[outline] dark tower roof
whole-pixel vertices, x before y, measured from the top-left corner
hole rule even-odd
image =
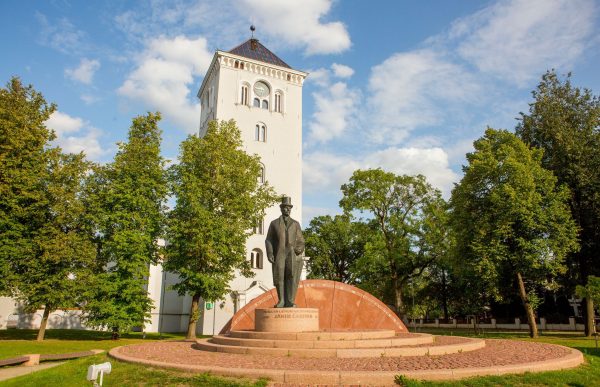
[[[258,39],[252,38],[229,51],[229,53],[240,56],[264,62],[283,67],[292,68],[269,50],[258,41]]]

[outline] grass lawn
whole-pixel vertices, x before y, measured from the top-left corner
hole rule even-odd
[[[113,372],[104,379],[104,386],[256,386],[266,386],[266,381],[250,381],[184,373],[152,368],[119,362],[109,358],[104,353],[96,356],[69,361],[62,365],[43,371],[2,382],[0,386],[41,386],[45,385],[68,386],[81,386],[92,385],[85,378],[87,366],[111,360]],[[587,363],[579,368],[571,370],[530,374],[473,378],[461,381],[440,383],[401,380],[402,385],[410,386],[572,386],[600,386],[600,350],[596,349],[594,340],[582,337],[580,333],[564,333],[544,332],[542,337],[535,340],[529,339],[525,332],[489,332],[478,336],[471,330],[458,329],[454,330],[426,329],[418,331],[443,335],[454,335],[526,340],[564,345],[579,349],[585,354]],[[0,330],[0,359],[31,353],[63,353],[94,349],[109,349],[113,347],[152,340],[181,339],[182,335],[172,334],[168,335],[148,334],[144,340],[140,333],[127,334],[117,341],[110,340],[110,333],[90,331],[62,330],[48,330],[46,334],[47,340],[41,343],[35,341],[37,331],[19,330]]]
[[[92,386],[91,382],[86,381],[87,368],[92,364],[102,363],[108,361],[112,362],[112,371],[110,375],[105,376],[103,386],[207,386],[224,387],[267,386],[265,381],[250,381],[217,377],[204,374],[199,375],[152,368],[138,365],[119,362],[104,354],[68,361],[62,365],[46,370],[0,382],[0,386],[54,386],[69,387]],[[114,347],[130,344],[159,340],[183,339],[185,335],[177,334],[148,334],[144,340],[141,333],[133,333],[122,335],[120,340],[111,340],[111,332],[106,332],[71,330],[46,330],[46,339],[42,342],[36,342],[37,330],[19,330],[0,330],[0,360],[30,353],[51,354],[65,353],[96,349],[108,350]]]

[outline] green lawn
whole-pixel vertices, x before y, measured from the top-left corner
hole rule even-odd
[[[0,382],[0,386],[40,386],[45,385],[68,386],[85,386],[89,384],[85,379],[87,368],[90,364],[111,361],[114,371],[104,379],[104,386],[266,386],[266,380],[257,382],[183,373],[174,371],[163,370],[119,362],[109,358],[104,353],[96,356],[69,361],[60,366],[3,382]],[[579,349],[584,353],[588,363],[574,370],[496,377],[485,377],[468,379],[457,382],[436,383],[401,380],[405,386],[569,386],[600,386],[600,350],[596,349],[594,340],[582,337],[580,333],[563,333],[544,332],[542,337],[534,341],[565,345]],[[0,359],[31,353],[63,353],[94,349],[109,349],[113,347],[152,340],[183,339],[181,335],[174,334],[166,335],[149,334],[144,340],[140,333],[127,334],[117,341],[110,340],[110,333],[90,331],[60,330],[47,330],[47,340],[41,343],[35,341],[36,331],[16,330],[0,331]],[[488,332],[477,337],[530,340],[525,332]],[[427,329],[418,331],[437,334],[475,336],[472,330],[458,330]]]
[[[111,340],[111,333],[107,332],[75,330],[65,330],[59,329],[46,331],[46,339],[41,342],[36,342],[37,330],[24,330],[10,329],[8,330],[0,330],[0,359],[4,359],[30,353],[49,354],[68,353],[96,349],[110,350],[113,347],[142,342],[150,340],[169,339],[183,339],[184,336],[177,334],[164,334],[160,336],[157,334],[148,334],[146,339],[142,339],[142,333],[132,333],[123,335],[120,340]]]
[[[52,386],[70,387],[91,386],[91,383],[86,381],[87,366],[108,361],[112,362],[112,372],[104,378],[103,386],[214,386],[218,387],[267,386],[265,381],[256,382],[237,379],[220,378],[204,374],[200,375],[157,369],[131,364],[119,362],[110,358],[105,353],[93,356],[69,361],[62,365],[46,370],[1,382],[0,386]],[[0,359],[10,358],[20,355],[32,353],[48,354],[65,353],[96,349],[108,350],[117,346],[157,340],[163,340],[184,339],[182,334],[148,334],[144,340],[141,333],[132,333],[123,335],[119,340],[111,340],[111,333],[107,332],[71,330],[46,330],[46,340],[39,342],[35,341],[38,331],[30,330],[12,330],[0,330]]]

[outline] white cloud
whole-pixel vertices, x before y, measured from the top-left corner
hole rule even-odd
[[[353,157],[347,156],[341,156],[323,152],[316,152],[304,155],[303,172],[303,186],[306,193],[317,192],[334,192],[339,190],[340,186],[348,181],[353,172],[357,169],[364,169],[379,168],[399,175],[404,174],[413,175],[422,174],[427,178],[428,182],[448,196],[451,190],[453,183],[459,181],[459,176],[449,168],[448,154],[440,147],[428,148],[401,148],[391,147],[386,149],[378,151],[362,156]]]
[[[100,67],[100,62],[97,60],[91,60],[84,57],[80,62],[79,67],[72,69],[65,69],[65,76],[70,79],[76,81],[83,83],[88,85],[92,83],[94,74]]]
[[[302,224],[303,228],[308,227],[312,219],[318,216],[323,216],[328,215],[333,216],[341,214],[341,209],[337,208],[336,209],[321,207],[303,206],[302,211]]]
[[[372,68],[372,72],[369,81],[369,94],[370,124],[376,129],[369,132],[372,140],[377,143],[391,143],[396,144],[404,140],[414,129],[425,126],[433,126],[439,124],[453,107],[478,98],[479,86],[474,78],[460,66],[449,61],[440,54],[431,49],[423,49],[404,53],[396,53],[382,63]]]
[[[80,118],[71,116],[65,113],[63,113],[57,110],[53,113],[45,123],[49,128],[53,129],[58,137],[62,136],[67,133],[78,132],[84,125],[84,121]]]
[[[315,111],[309,125],[310,131],[310,140],[314,140],[318,142],[326,142],[342,135],[348,129],[355,114],[359,96],[358,92],[349,88],[345,82],[337,82],[332,85],[321,89],[313,94],[315,105]]]
[[[351,67],[344,65],[336,63],[333,63],[331,66],[333,72],[336,77],[343,78],[347,78],[351,77],[354,73],[354,71]]]
[[[204,75],[212,58],[212,53],[208,51],[206,39],[200,37],[194,40],[183,36],[178,36],[174,38],[159,37],[148,42],[146,49],[140,56],[137,67],[129,75],[122,86],[118,89],[118,93],[135,101],[141,101],[147,108],[161,111],[166,118],[182,126],[184,130],[191,133],[197,131],[198,120],[200,115],[199,104],[195,100],[195,88],[199,86],[198,77]]]
[[[39,42],[44,45],[50,47],[66,54],[71,54],[79,52],[87,46],[84,43],[85,33],[77,28],[66,18],[62,18],[57,21],[50,22],[47,17],[43,14],[36,12],[35,16],[40,26]]]
[[[315,83],[317,86],[324,87],[328,86],[330,83],[330,73],[331,73],[328,69],[324,68],[320,68],[315,70],[309,70],[309,76],[305,79],[310,83]]]
[[[90,105],[98,101],[99,99],[98,97],[93,95],[87,94],[82,94],[80,97],[83,102],[87,105]]]
[[[454,22],[449,35],[451,39],[465,39],[459,44],[458,51],[462,57],[476,65],[481,71],[491,73],[522,86],[536,78],[549,68],[569,69],[576,59],[580,57],[586,48],[586,40],[593,34],[596,11],[594,2],[590,0],[508,0],[495,3],[479,12]]]
[[[272,36],[276,36],[290,46],[304,47],[306,55],[339,53],[348,49],[351,45],[350,36],[344,24],[338,21],[326,22],[321,21],[329,12],[332,4],[332,0],[304,0],[301,4],[291,1],[269,0],[242,0],[242,14],[250,16],[261,30],[263,29]]]
[[[53,130],[57,137],[55,141],[65,152],[74,153],[79,153],[83,151],[89,159],[98,160],[106,151],[100,146],[99,137],[103,134],[100,130],[91,126],[89,123],[78,117],[73,117],[65,113],[56,110],[45,123],[47,127]]]

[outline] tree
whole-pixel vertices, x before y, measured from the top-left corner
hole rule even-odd
[[[0,138],[0,281],[2,290],[22,303],[27,311],[44,310],[37,338],[43,340],[49,313],[56,309],[76,307],[81,300],[81,293],[89,277],[89,267],[95,256],[92,240],[93,235],[82,196],[84,178],[90,167],[83,154],[63,154],[60,148],[50,146],[50,141],[54,139],[54,134],[44,124],[56,107],[46,102],[42,95],[34,90],[32,86],[23,86],[18,78],[13,78],[5,89],[0,90],[0,126],[2,130]]]
[[[32,259],[36,253],[34,238],[38,231],[43,228],[44,219],[37,216],[47,208],[47,199],[44,185],[49,157],[48,143],[54,139],[54,134],[43,124],[56,109],[54,104],[48,104],[42,95],[30,86],[24,86],[18,78],[14,77],[7,83],[6,88],[0,89],[0,294],[11,295],[16,293],[17,273],[13,265],[21,259]]]
[[[427,183],[424,176],[398,176],[380,169],[372,170],[356,170],[348,183],[341,186],[343,197],[339,203],[346,213],[356,211],[368,214],[376,232],[369,242],[369,255],[381,268],[381,263],[385,263],[391,282],[396,310],[400,314],[404,313],[403,291],[411,279],[420,276],[424,271],[428,267],[445,253],[444,249],[446,206],[440,192]]]
[[[209,124],[206,135],[202,138],[192,135],[182,142],[179,163],[171,167],[172,189],[176,203],[170,215],[167,236],[168,243],[166,251],[165,269],[179,274],[179,282],[172,287],[181,295],[188,293],[193,295],[187,334],[188,339],[194,338],[199,314],[198,308],[200,300],[215,301],[223,298],[229,290],[229,283],[233,278],[235,268],[246,277],[252,276],[250,265],[246,258],[245,243],[252,229],[265,214],[265,209],[276,202],[275,194],[268,184],[260,184],[257,179],[262,171],[259,156],[246,154],[243,150],[240,132],[233,121],[218,123],[214,121]]]
[[[147,115],[134,118],[128,134],[128,141],[120,144],[113,163],[97,168],[89,181],[89,207],[94,209],[97,227],[98,264],[96,284],[89,290],[85,307],[87,323],[92,326],[111,328],[117,338],[119,332],[144,324],[149,317],[152,303],[146,289],[150,264],[158,262],[161,249],[158,243],[163,233],[168,190],[164,159],[160,155],[161,132],[158,126],[160,113],[148,113]]]
[[[19,277],[17,281],[18,290],[15,297],[24,303],[26,310],[34,311],[40,308],[44,310],[37,337],[38,341],[43,341],[49,314],[58,308],[73,308],[83,303],[82,293],[89,286],[91,277],[91,268],[96,257],[96,252],[93,240],[93,232],[86,207],[82,199],[83,185],[91,164],[86,162],[83,154],[61,154],[60,149],[53,149],[49,167],[49,178],[46,184],[47,201],[48,205],[44,212],[37,215],[44,220],[44,226],[38,231],[33,239],[36,255],[22,257],[14,267]]]
[[[533,293],[528,294],[526,284],[535,284],[544,281],[550,276],[564,270],[564,256],[577,248],[576,229],[566,203],[569,193],[565,186],[557,186],[553,173],[541,167],[542,150],[530,149],[513,134],[506,131],[488,128],[483,137],[474,142],[475,152],[467,154],[468,165],[463,167],[464,176],[452,192],[451,205],[458,258],[476,273],[488,294],[498,299],[502,298],[502,274],[508,271],[516,280],[517,290],[526,312],[531,337],[537,337],[537,329],[531,297]]]
[[[572,87],[569,73],[563,81],[553,71],[549,71],[543,77],[536,90],[532,92],[534,100],[530,105],[528,114],[522,113],[516,131],[518,136],[529,145],[543,149],[542,165],[554,172],[560,184],[566,184],[570,190],[569,203],[572,215],[579,229],[580,250],[569,255],[568,263],[574,273],[574,283],[585,285],[590,275],[600,275],[600,262],[598,254],[600,250],[600,97],[594,96],[590,90]],[[591,299],[586,297],[586,334],[591,336],[594,316],[594,307]]]
[[[306,243],[306,254],[310,257],[309,266],[309,278],[319,278],[351,284],[356,284],[356,270],[354,266],[357,260],[364,255],[364,251],[366,240],[366,225],[353,221],[349,215],[337,215],[333,217],[327,215],[313,218],[304,232]]]

